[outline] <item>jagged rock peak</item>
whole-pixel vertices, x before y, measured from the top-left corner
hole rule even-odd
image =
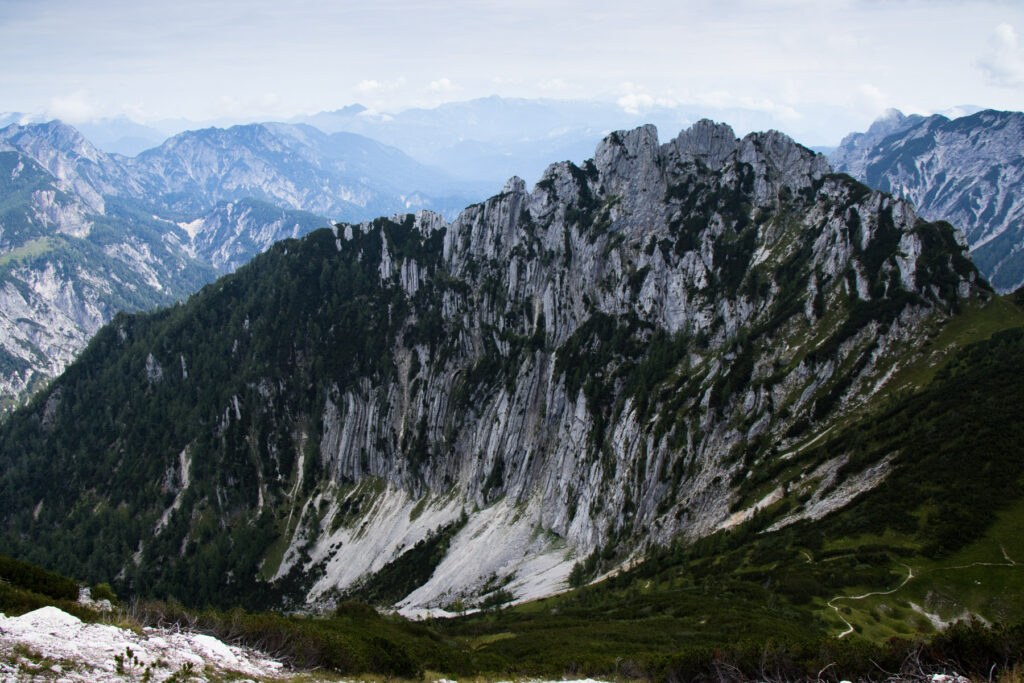
[[[49,122],[23,125],[13,124],[0,131],[0,139],[9,142],[13,147],[29,152],[33,157],[44,156],[43,161],[51,161],[47,166],[53,166],[53,158],[64,157],[72,161],[84,159],[93,162],[102,162],[103,153],[98,149],[76,129],[56,119]],[[55,168],[47,167],[53,173]]]
[[[502,194],[512,193],[517,194],[526,194],[526,184],[524,180],[518,176],[513,176],[507,180],[502,190]]]
[[[629,131],[617,131],[606,136],[596,148],[593,163],[598,172],[605,190],[608,194],[627,198],[626,205],[630,205],[642,195],[649,192],[658,193],[664,190],[663,160],[664,156],[659,144],[656,126],[648,124]]]
[[[415,214],[414,226],[420,234],[425,236],[442,229],[446,229],[449,225],[442,215],[433,211],[424,209],[419,211]]]
[[[669,144],[682,161],[700,161],[714,171],[721,168],[725,161],[739,146],[739,142],[730,126],[726,124],[720,124],[708,119],[702,119],[683,131],[673,140]]]
[[[755,197],[759,204],[773,199],[777,192],[778,186],[786,186],[795,191],[809,187],[814,181],[833,171],[826,157],[797,143],[790,137],[778,131],[773,130],[762,133],[750,133],[741,140],[738,158],[741,162],[749,164],[755,169],[756,178]]]
[[[729,125],[704,119],[697,122],[666,144],[659,146],[657,129],[649,124],[630,131],[611,132],[597,147],[593,163],[602,174],[625,176],[648,164],[664,165],[665,161],[683,163],[698,161],[712,171],[721,170],[735,154],[738,161],[781,173],[787,180],[790,176],[803,175],[815,177],[831,172],[831,168],[826,158],[801,145],[788,136],[776,130],[752,133],[739,140]]]
[[[595,162],[599,169],[603,166],[602,161],[616,158],[640,159],[654,156],[659,148],[657,128],[651,124],[647,124],[632,130],[613,132],[604,138],[598,146],[595,153]]]
[[[730,126],[705,119],[697,122],[666,144],[659,147],[657,129],[651,124],[629,131],[613,132],[599,144],[595,153],[594,164],[608,192],[627,194],[646,188],[654,191],[664,183],[664,172],[675,166],[684,166],[697,163],[715,173],[736,161],[752,166],[762,183],[756,195],[759,202],[774,197],[775,185],[787,185],[796,190],[810,185],[815,180],[833,171],[825,157],[799,144],[787,135],[774,130],[749,134],[739,140]],[[552,174],[557,172],[557,165],[548,170]]]
[[[799,144],[787,135],[776,130],[770,130],[765,132],[749,133],[741,142],[739,156],[742,161],[754,164],[762,159],[777,170],[788,171],[802,171],[808,174],[818,175],[832,172],[826,157]]]

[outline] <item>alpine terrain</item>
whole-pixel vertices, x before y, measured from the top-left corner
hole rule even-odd
[[[1019,193],[1024,177],[1024,113],[987,110],[951,120],[943,116],[905,116],[893,109],[866,132],[848,135],[830,157],[837,170],[848,173],[872,187],[911,200],[920,214],[932,220],[947,220],[963,230],[973,259],[981,272],[998,291],[1010,292],[1024,285],[1024,197]]]
[[[10,125],[0,131],[2,217],[0,221],[0,292],[0,357],[0,399],[6,406],[24,398],[64,368],[97,329],[119,311],[146,309],[179,301],[219,274],[231,271],[279,239],[300,236],[339,219],[362,219],[397,210],[430,207],[449,215],[485,193],[480,186],[448,180],[442,172],[418,164],[398,150],[352,134],[326,135],[310,127],[267,124],[184,132],[132,158],[102,152],[71,127],[56,121],[44,124]]]
[[[513,177],[501,193],[447,220],[428,211],[324,229],[281,242],[179,305],[149,314],[121,314],[97,333],[75,364],[0,427],[0,547],[11,554],[93,581],[115,580],[122,590],[204,604],[279,605],[324,609],[352,597],[409,611],[523,601],[563,590],[667,548],[741,528],[784,532],[841,518],[850,530],[892,524],[940,552],[954,550],[990,525],[996,506],[952,516],[935,515],[936,482],[968,446],[949,436],[952,453],[898,421],[913,413],[936,435],[954,423],[927,407],[945,390],[962,397],[966,411],[986,404],[938,366],[963,361],[956,348],[1022,322],[1016,305],[995,295],[965,256],[952,226],[919,219],[910,204],[831,171],[827,160],[774,131],[736,138],[728,126],[701,121],[663,145],[652,126],[610,134],[583,165],[554,163],[532,190]],[[886,495],[872,510],[922,504],[921,512],[837,514],[889,482],[914,495]],[[1018,352],[1017,337],[999,338],[986,357],[991,364]],[[1000,466],[996,486],[1013,486],[1017,465]],[[987,446],[973,452],[980,463],[1005,457]],[[974,490],[966,477],[960,490],[965,502]]]
[[[119,311],[154,308],[184,297],[215,276],[213,268],[195,259],[178,245],[165,239],[167,225],[128,201],[101,197],[89,187],[81,188],[52,174],[32,157],[16,150],[0,151],[0,195],[3,199],[0,217],[0,405],[7,406],[31,392],[45,380],[59,374],[83,347],[92,334]]]

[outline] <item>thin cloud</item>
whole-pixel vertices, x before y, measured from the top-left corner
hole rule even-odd
[[[1004,87],[1018,87],[1024,85],[1024,51],[1020,46],[1017,34],[1013,26],[1004,22],[995,28],[990,52],[977,62],[977,65],[991,83]]]
[[[430,83],[428,88],[431,92],[438,93],[450,93],[460,89],[459,87],[452,83],[451,79],[445,78],[441,78]]]
[[[645,93],[629,93],[617,99],[616,102],[625,112],[634,115],[639,115],[656,107],[672,108],[677,106],[677,102],[668,98],[657,98]]]
[[[64,96],[59,96],[51,99],[47,108],[47,117],[61,120],[68,123],[77,123],[94,119],[101,115],[100,111],[87,90],[79,90]]]
[[[366,94],[373,94],[387,92],[392,92],[403,88],[406,84],[406,78],[402,77],[392,81],[380,81],[371,79],[360,81],[355,87],[355,91]]]

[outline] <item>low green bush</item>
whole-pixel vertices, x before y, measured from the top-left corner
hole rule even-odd
[[[56,599],[71,600],[77,600],[79,592],[78,583],[68,578],[41,568],[33,564],[12,558],[5,555],[0,555],[0,580],[4,581],[13,586]]]

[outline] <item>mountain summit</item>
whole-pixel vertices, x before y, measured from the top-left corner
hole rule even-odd
[[[818,461],[797,454],[840,421],[858,415],[890,382],[923,336],[936,333],[960,308],[991,298],[948,224],[920,221],[909,204],[832,172],[826,160],[775,131],[737,139],[730,127],[703,120],[663,145],[652,126],[610,134],[585,164],[552,164],[532,191],[514,177],[499,195],[464,210],[451,224],[430,211],[334,227],[281,243],[175,308],[149,315],[119,315],[52,386],[0,428],[0,514],[4,545],[27,557],[86,576],[115,577],[136,591],[204,602],[287,600],[322,607],[351,596],[410,609],[523,599],[563,589],[575,563],[597,572],[675,538],[694,539],[743,522],[771,503],[789,504],[780,526],[823,515],[885,479],[899,454],[882,453],[848,466],[843,452]]]

